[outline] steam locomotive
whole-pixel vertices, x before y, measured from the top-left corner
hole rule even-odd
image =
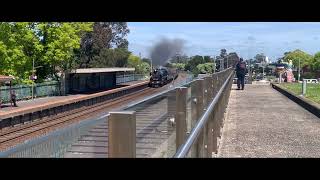
[[[176,68],[169,68],[163,67],[159,67],[155,69],[150,73],[150,78],[149,87],[161,87],[176,79],[178,76],[178,72]]]

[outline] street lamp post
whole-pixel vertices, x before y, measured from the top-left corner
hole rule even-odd
[[[32,77],[31,78],[33,82],[32,85],[32,100],[34,100],[34,82],[36,78],[35,74],[35,70],[38,68],[43,67],[41,66],[33,67],[35,66],[35,62],[33,58],[33,64],[32,73]]]

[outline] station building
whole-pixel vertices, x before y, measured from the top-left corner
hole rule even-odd
[[[122,75],[132,74],[135,70],[135,68],[89,68],[85,69],[78,69],[74,70],[69,73],[68,74],[65,79],[65,90],[66,94],[83,93],[88,93],[100,91],[113,89],[117,87],[117,76]]]

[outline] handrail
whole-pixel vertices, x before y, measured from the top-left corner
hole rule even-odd
[[[199,135],[200,135],[201,131],[207,122],[209,118],[210,114],[213,110],[217,103],[223,91],[227,85],[231,77],[233,77],[233,74],[235,73],[232,72],[222,86],[215,97],[214,98],[205,112],[201,117],[199,121],[198,120],[195,126],[192,130],[190,134],[185,143],[181,146],[180,147],[174,156],[174,158],[184,158],[188,153],[192,146],[195,142]]]

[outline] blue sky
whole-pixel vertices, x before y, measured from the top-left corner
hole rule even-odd
[[[178,38],[186,41],[184,53],[190,56],[195,55],[206,55],[215,56],[220,53],[220,49],[225,48],[229,52],[237,52],[240,56],[245,58],[252,57],[258,53],[264,52],[269,58],[274,59],[282,56],[284,52],[296,49],[300,49],[309,53],[313,54],[320,50],[320,23],[316,22],[230,22],[146,22],[128,22],[130,32],[128,36],[129,44],[129,50],[137,55],[141,53],[142,57],[149,57],[150,48],[162,37],[173,39]]]

